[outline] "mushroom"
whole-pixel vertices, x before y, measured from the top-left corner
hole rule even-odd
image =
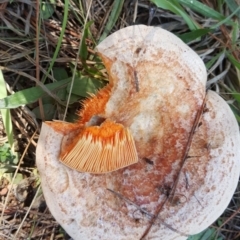
[[[197,54],[172,33],[157,27],[136,25],[116,31],[97,46],[97,50],[105,65],[109,75],[109,85],[84,102],[78,122],[70,123],[56,121],[43,123],[36,154],[37,165],[42,181],[42,188],[48,207],[55,218],[73,239],[142,239],[187,239],[187,236],[201,232],[216,220],[228,205],[237,185],[240,171],[239,131],[237,122],[231,110],[224,100],[212,91],[204,92],[207,76],[205,66]]]

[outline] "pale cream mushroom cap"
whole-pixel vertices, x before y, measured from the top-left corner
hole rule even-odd
[[[118,122],[129,128],[135,141],[139,158],[139,162],[130,166],[110,173],[100,174],[81,173],[71,169],[59,162],[59,156],[64,137],[70,125],[66,123],[43,123],[36,154],[37,166],[41,175],[43,192],[48,206],[52,214],[73,239],[121,239],[132,240],[139,239],[147,227],[150,219],[148,215],[142,212],[134,205],[115,195],[106,189],[113,190],[151,214],[155,214],[156,209],[166,198],[165,188],[171,186],[179,170],[179,166],[196,114],[202,104],[205,94],[206,71],[202,62],[198,56],[180,40],[172,34],[162,29],[142,26],[137,26],[121,30],[106,39],[98,49],[107,67],[113,86],[109,100],[100,116]],[[237,185],[240,170],[239,131],[236,120],[231,110],[224,100],[215,93],[209,91],[206,97],[206,106],[198,127],[194,135],[188,158],[185,163],[180,175],[173,203],[167,202],[164,206],[159,215],[163,222],[158,219],[153,225],[146,239],[186,239],[188,235],[195,234],[205,229],[217,219],[228,205]],[[136,87],[135,70],[137,75],[139,92]],[[69,136],[70,143],[74,135],[73,131]],[[133,36],[133,31],[142,30],[137,33]],[[129,56],[125,57],[124,52],[129,52]],[[128,31],[130,37],[125,37]],[[118,50],[117,43],[122,50]],[[115,53],[111,54],[111,48]],[[165,44],[169,47],[164,49]],[[148,44],[144,45],[147,39]]]

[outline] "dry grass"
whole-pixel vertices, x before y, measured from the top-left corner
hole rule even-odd
[[[93,69],[96,62],[94,55],[94,47],[99,38],[106,33],[106,25],[111,26],[111,14],[115,2],[111,0],[105,0],[82,1],[70,0],[68,7],[58,0],[55,5],[44,5],[49,10],[44,12],[43,5],[38,5],[40,1],[19,0],[11,1],[0,1],[0,66],[3,71],[8,93],[13,93],[28,88],[53,82],[64,76],[70,77],[81,74],[87,77],[96,77],[105,82],[105,73],[100,69]],[[17,157],[12,159],[11,154],[1,163],[2,169],[0,187],[0,206],[1,212],[0,239],[70,239],[49,213],[42,196],[35,164],[35,150],[42,120],[54,118],[63,119],[66,108],[67,97],[62,95],[55,91],[48,93],[52,96],[46,105],[45,99],[40,99],[11,110],[11,114],[14,133],[15,150]],[[230,103],[239,121],[240,111],[240,102],[238,93],[240,92],[239,65],[239,49],[238,28],[224,22],[198,38],[192,38],[188,43],[203,59],[208,69],[208,87],[218,92]],[[111,33],[126,26],[139,23],[155,25],[160,25],[164,28],[179,35],[189,32],[189,26],[183,18],[169,11],[155,7],[155,5],[143,0],[135,1],[126,0],[123,4],[122,10],[116,19],[116,23],[112,22]],[[240,239],[240,185],[239,185],[228,207],[220,218],[212,227],[218,233],[211,239]],[[186,6],[186,11],[193,21],[202,28],[211,28],[220,21],[200,14]],[[231,6],[225,1],[214,1],[202,0],[202,2],[227,17],[232,14]],[[85,49],[80,44],[81,40],[86,37],[83,30],[87,11],[90,6],[88,20],[94,23],[88,28],[92,35],[88,35]],[[82,97],[72,95],[68,111],[69,119],[74,117],[74,112],[79,106],[78,100]],[[1,126],[0,131],[0,143],[8,150],[6,134]],[[236,12],[229,19],[238,24],[240,14]],[[63,17],[67,7],[68,14],[67,19]],[[49,17],[44,15],[49,13]]]

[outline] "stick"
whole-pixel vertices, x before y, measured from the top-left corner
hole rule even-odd
[[[158,219],[162,225],[163,224],[166,227],[175,232],[180,234],[180,235],[188,237],[189,236],[175,229],[170,225],[166,223],[159,217],[150,213],[147,211],[141,208],[136,204],[127,198],[123,196],[123,195],[108,188],[106,189],[109,191],[121,199],[122,199],[128,203],[134,206],[141,212],[145,213],[145,214],[153,219]],[[141,236],[140,240],[143,238]]]
[[[168,195],[166,199],[157,209],[156,214],[152,218],[147,228],[143,234],[141,238],[141,240],[143,240],[145,236],[146,237],[155,221],[158,217],[158,216],[166,202],[169,200],[171,202],[173,200],[177,186],[180,176],[182,170],[187,158],[188,158],[188,155],[191,145],[195,131],[199,123],[199,121],[203,113],[206,101],[206,100],[207,92],[201,106],[197,113],[193,123],[193,125],[190,133],[188,139],[184,153],[180,167],[179,171],[171,189],[169,196]]]

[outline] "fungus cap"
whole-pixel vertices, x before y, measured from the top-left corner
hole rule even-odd
[[[81,119],[74,124],[70,124],[62,122],[49,122],[43,124],[37,148],[36,161],[41,176],[43,192],[48,206],[52,214],[73,239],[140,239],[148,225],[150,220],[162,203],[163,207],[145,239],[186,239],[188,235],[195,234],[205,229],[217,219],[227,206],[236,187],[240,173],[239,150],[238,145],[240,141],[238,126],[235,118],[229,107],[221,97],[209,90],[205,97],[206,70],[200,58],[193,51],[174,35],[162,29],[144,26],[140,25],[119,30],[101,43],[97,48],[108,70],[110,81],[107,97],[93,115],[89,114],[92,107],[91,102],[101,101],[101,96],[106,95],[106,89],[86,102],[80,115]],[[62,149],[67,149],[71,142],[75,142],[81,130],[77,131],[80,126],[86,129],[94,116],[120,124],[130,132],[135,144],[136,151],[138,155],[138,162],[130,166],[105,174],[94,174],[81,172],[68,168],[59,161]],[[182,165],[183,158],[196,117],[203,105],[205,98],[205,105],[189,149],[188,156]],[[179,176],[172,201],[167,201],[169,192],[179,173]]]

